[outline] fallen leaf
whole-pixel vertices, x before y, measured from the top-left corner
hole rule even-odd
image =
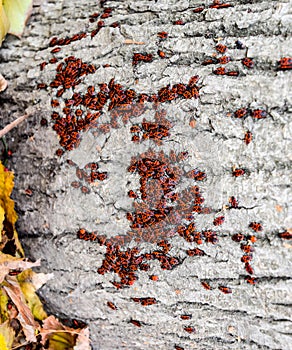
[[[34,319],[31,311],[25,302],[25,300],[18,282],[16,277],[9,277],[3,286],[3,288],[12,301],[15,305],[18,311],[18,315],[17,318],[21,324],[24,333],[27,341],[32,342],[36,342],[35,331],[38,325]]]
[[[82,329],[79,334],[76,341],[76,345],[74,346],[74,350],[89,350],[91,349],[89,335],[89,330],[87,326],[86,328]]]
[[[52,273],[47,275],[42,273],[38,274],[29,269],[24,271],[17,276],[17,279],[28,306],[30,309],[34,317],[38,320],[43,320],[48,317],[45,311],[44,312],[43,306],[37,294],[36,295],[36,290],[38,289],[52,277]]]
[[[43,327],[41,328],[39,333],[42,337],[41,342],[44,345],[48,346],[47,350],[65,350],[69,349],[80,350],[90,350],[89,341],[89,333],[88,328],[80,329],[75,329],[64,326],[57,318],[51,315],[43,321]]]
[[[6,323],[0,324],[0,349],[3,350],[10,350],[12,346],[15,335],[14,331],[13,330],[9,325],[9,323],[8,321],[4,322]]]
[[[3,6],[7,17],[10,22],[10,24],[9,33],[15,35],[19,37],[22,35],[26,22],[31,13],[32,9],[32,0],[2,0]]]
[[[0,1],[0,47],[2,43],[2,42],[6,35],[9,30],[10,26],[10,24],[4,9],[3,6],[2,1]]]
[[[2,283],[7,274],[12,270],[25,270],[35,266],[40,266],[40,260],[37,261],[33,263],[33,262],[24,261],[23,258],[18,258],[11,256],[11,255],[0,252],[0,283]]]
[[[4,91],[7,87],[8,83],[6,79],[0,74],[0,92]],[[0,25],[1,27],[1,23]],[[1,36],[1,32],[0,34]]]

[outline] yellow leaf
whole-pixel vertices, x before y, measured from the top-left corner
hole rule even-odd
[[[34,280],[36,280],[38,275],[31,270],[26,270],[19,274],[17,277],[20,287],[27,303],[34,317],[35,318],[39,320],[43,320],[48,317],[47,316],[46,312],[44,310],[41,302],[39,298],[36,293],[37,289],[35,283],[34,285]],[[45,284],[45,281],[49,278],[46,278],[44,282]],[[39,275],[43,275],[45,274],[41,274]]]
[[[4,7],[3,9],[2,1],[0,1],[0,47],[2,43],[2,42],[6,35],[9,30],[10,24],[5,12]]]
[[[9,325],[8,321],[4,322],[6,323],[0,324],[0,349],[3,350],[9,350],[11,349],[15,334],[13,330]]]
[[[10,33],[19,37],[22,35],[26,22],[31,12],[32,8],[32,0],[2,0],[5,11],[8,18],[10,22],[10,26],[9,33]]]
[[[17,233],[15,229],[15,223],[17,219],[17,215],[14,209],[14,201],[10,197],[14,185],[13,181],[14,177],[13,172],[7,171],[0,161],[0,208],[2,208],[1,213],[4,209],[5,214],[4,221],[1,219],[0,224],[2,229],[0,239],[1,237],[0,243],[1,243],[4,233],[9,240],[13,240],[15,247],[15,251],[13,255],[20,257],[24,257],[24,252],[19,241]]]
[[[0,288],[0,324],[7,320],[8,318],[7,305],[8,301],[8,297],[4,290]],[[0,348],[1,350],[1,346]]]

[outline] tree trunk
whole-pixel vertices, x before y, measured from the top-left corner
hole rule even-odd
[[[2,126],[27,112],[30,117],[6,137],[13,154],[8,167],[16,172],[14,197],[19,215],[18,230],[28,257],[32,259],[42,258],[42,272],[53,272],[55,277],[40,290],[49,311],[61,318],[73,318],[87,322],[90,326],[93,349],[173,349],[177,346],[186,349],[288,349],[291,342],[291,258],[289,241],[278,236],[291,227],[291,213],[288,209],[291,177],[289,162],[291,155],[291,97],[289,93],[290,72],[279,66],[279,59],[292,56],[291,23],[291,4],[287,1],[235,1],[233,7],[211,8],[211,1],[205,1],[205,8],[200,11],[201,1],[107,1],[101,5],[94,1],[46,1],[37,3],[21,40],[8,36],[0,51],[1,72],[9,82],[9,88],[0,95]],[[109,123],[111,116],[106,104],[98,123],[80,133],[80,146],[57,157],[60,138],[53,129],[52,109],[63,117],[64,100],[72,98],[73,88],[67,89],[61,98],[56,98],[56,88],[49,86],[56,76],[56,66],[72,55],[97,69],[82,76],[74,92],[85,94],[88,86],[94,86],[97,93],[101,83],[109,83],[112,78],[125,89],[133,89],[138,93],[157,94],[161,88],[180,83],[187,85],[191,77],[198,75],[199,98],[187,98],[178,94],[158,106],[152,102],[145,103],[147,110],[140,116],[131,116],[128,123],[124,123],[125,112],[120,112],[117,127],[112,120],[108,133],[101,132],[99,125]],[[171,150],[188,153],[184,160],[175,159],[167,166],[169,179],[175,167],[180,168],[180,181],[168,190],[185,196],[182,201],[195,218],[187,220],[176,202],[167,201],[167,207],[177,215],[177,222],[172,225],[167,214],[160,225],[144,225],[141,231],[129,228],[133,223],[125,213],[134,212],[133,202],[157,204],[166,193],[162,177],[150,176],[146,182],[147,197],[140,199],[140,174],[128,172],[132,157],[139,157],[150,148],[169,156]],[[118,263],[122,263],[122,252],[137,246],[140,251],[132,256],[137,280],[117,289],[111,282],[120,282],[120,277],[113,271],[99,274],[107,250],[100,237],[85,235],[95,230],[114,245],[119,243],[120,254],[111,253]],[[143,118],[154,123],[154,114],[166,110],[166,118],[172,125],[162,141],[154,140],[146,128],[137,134],[129,132],[132,125],[142,125]],[[52,37],[63,38],[72,37],[77,33],[87,33],[86,37],[68,44],[48,47]],[[88,177],[91,171],[86,165],[97,162],[99,173],[107,172],[107,179],[95,181]],[[194,185],[198,186],[205,201],[194,210],[194,197],[200,202],[200,195],[187,196]],[[241,259],[245,250],[253,249],[250,275]],[[172,247],[168,253],[153,253],[164,248],[156,244],[165,239]],[[195,221],[197,234],[202,236],[203,245],[197,238],[185,228]],[[89,17],[95,13],[110,13],[104,8],[113,8],[108,19]],[[133,53],[152,54],[152,59],[139,57],[142,61],[133,62]],[[239,72],[238,76],[215,74],[218,67],[224,67],[226,72]],[[254,67],[250,69],[241,62],[245,57],[253,59]],[[225,54],[216,51],[215,46],[220,43],[228,46]],[[58,58],[58,63],[49,63],[40,71],[40,63]],[[77,231],[85,228],[84,240],[77,238]],[[132,266],[124,261],[126,280]],[[60,101],[61,107],[51,107],[51,98]],[[214,218],[225,217],[222,225],[214,225]],[[167,161],[157,154],[151,157],[167,165]],[[130,189],[138,195],[138,199],[128,198]],[[157,301],[152,305],[142,305],[151,297]],[[133,135],[143,138],[139,143],[130,141]],[[171,257],[176,259],[168,266],[162,263]],[[101,19],[106,25],[94,33]],[[48,84],[47,89],[36,89],[39,83]],[[231,57],[231,61],[225,65],[221,56]],[[199,177],[200,170],[208,176],[202,182]],[[255,277],[257,284],[251,285],[246,279]],[[230,202],[232,196],[238,201],[238,208]],[[117,310],[110,309],[106,302],[113,302]],[[161,31],[169,33],[165,39],[158,36]],[[212,290],[205,289],[201,282],[207,282]],[[259,226],[249,227],[252,222],[260,223],[263,229]],[[62,47],[60,52],[50,53],[56,47]],[[169,124],[164,120],[159,132]],[[248,144],[248,130],[252,135],[252,141]],[[166,230],[157,234],[157,226]],[[119,27],[110,25],[119,21]],[[159,276],[156,282],[150,276]]]

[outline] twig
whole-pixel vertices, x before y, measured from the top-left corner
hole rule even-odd
[[[0,138],[1,138],[11,130],[18,125],[28,117],[28,115],[24,115],[20,117],[15,120],[9,124],[1,130],[0,131]]]
[[[124,44],[130,44],[143,45],[146,43],[144,42],[140,42],[129,39],[126,39],[124,42]]]

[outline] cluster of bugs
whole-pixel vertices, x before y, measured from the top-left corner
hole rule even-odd
[[[233,60],[230,56],[225,55],[226,51],[229,50],[227,46],[221,43],[220,43],[215,46],[216,52],[220,54],[223,56],[218,57],[214,57],[214,56],[203,61],[202,64],[203,66],[218,64],[226,64]],[[227,68],[221,66],[213,70],[213,74],[218,75],[236,76],[235,77],[239,76],[239,71],[235,70],[230,71],[230,70],[225,69]],[[245,57],[245,58],[241,60],[241,62],[244,66],[248,68],[252,68],[254,67],[254,63],[252,59],[252,58]],[[236,41],[235,46],[236,44],[236,48],[240,49],[244,45],[238,41]],[[241,46],[238,45],[240,43]]]
[[[268,113],[267,111],[263,109],[259,109],[251,110],[251,109],[247,107],[246,109],[245,107],[237,110],[233,113],[233,116],[238,119],[243,119],[248,117],[249,116],[250,116],[255,120],[265,119],[268,115]]]
[[[163,139],[170,136],[169,130],[173,127],[172,123],[166,118],[166,110],[156,110],[154,118],[155,118],[155,122],[146,121],[145,117],[143,121],[140,125],[136,124],[130,128],[130,132],[133,134],[132,139],[133,142],[140,142],[144,140],[151,139],[158,145],[161,145]]]
[[[104,181],[108,176],[107,172],[100,172],[98,171],[99,167],[98,163],[94,162],[91,162],[85,165],[84,169],[80,169],[72,160],[68,160],[67,163],[72,166],[76,167],[76,177],[77,177],[79,181],[74,181],[70,184],[74,188],[80,188],[82,192],[86,194],[90,193],[90,189],[82,184],[83,181],[87,183],[88,184],[92,184],[96,182],[97,181]]]

